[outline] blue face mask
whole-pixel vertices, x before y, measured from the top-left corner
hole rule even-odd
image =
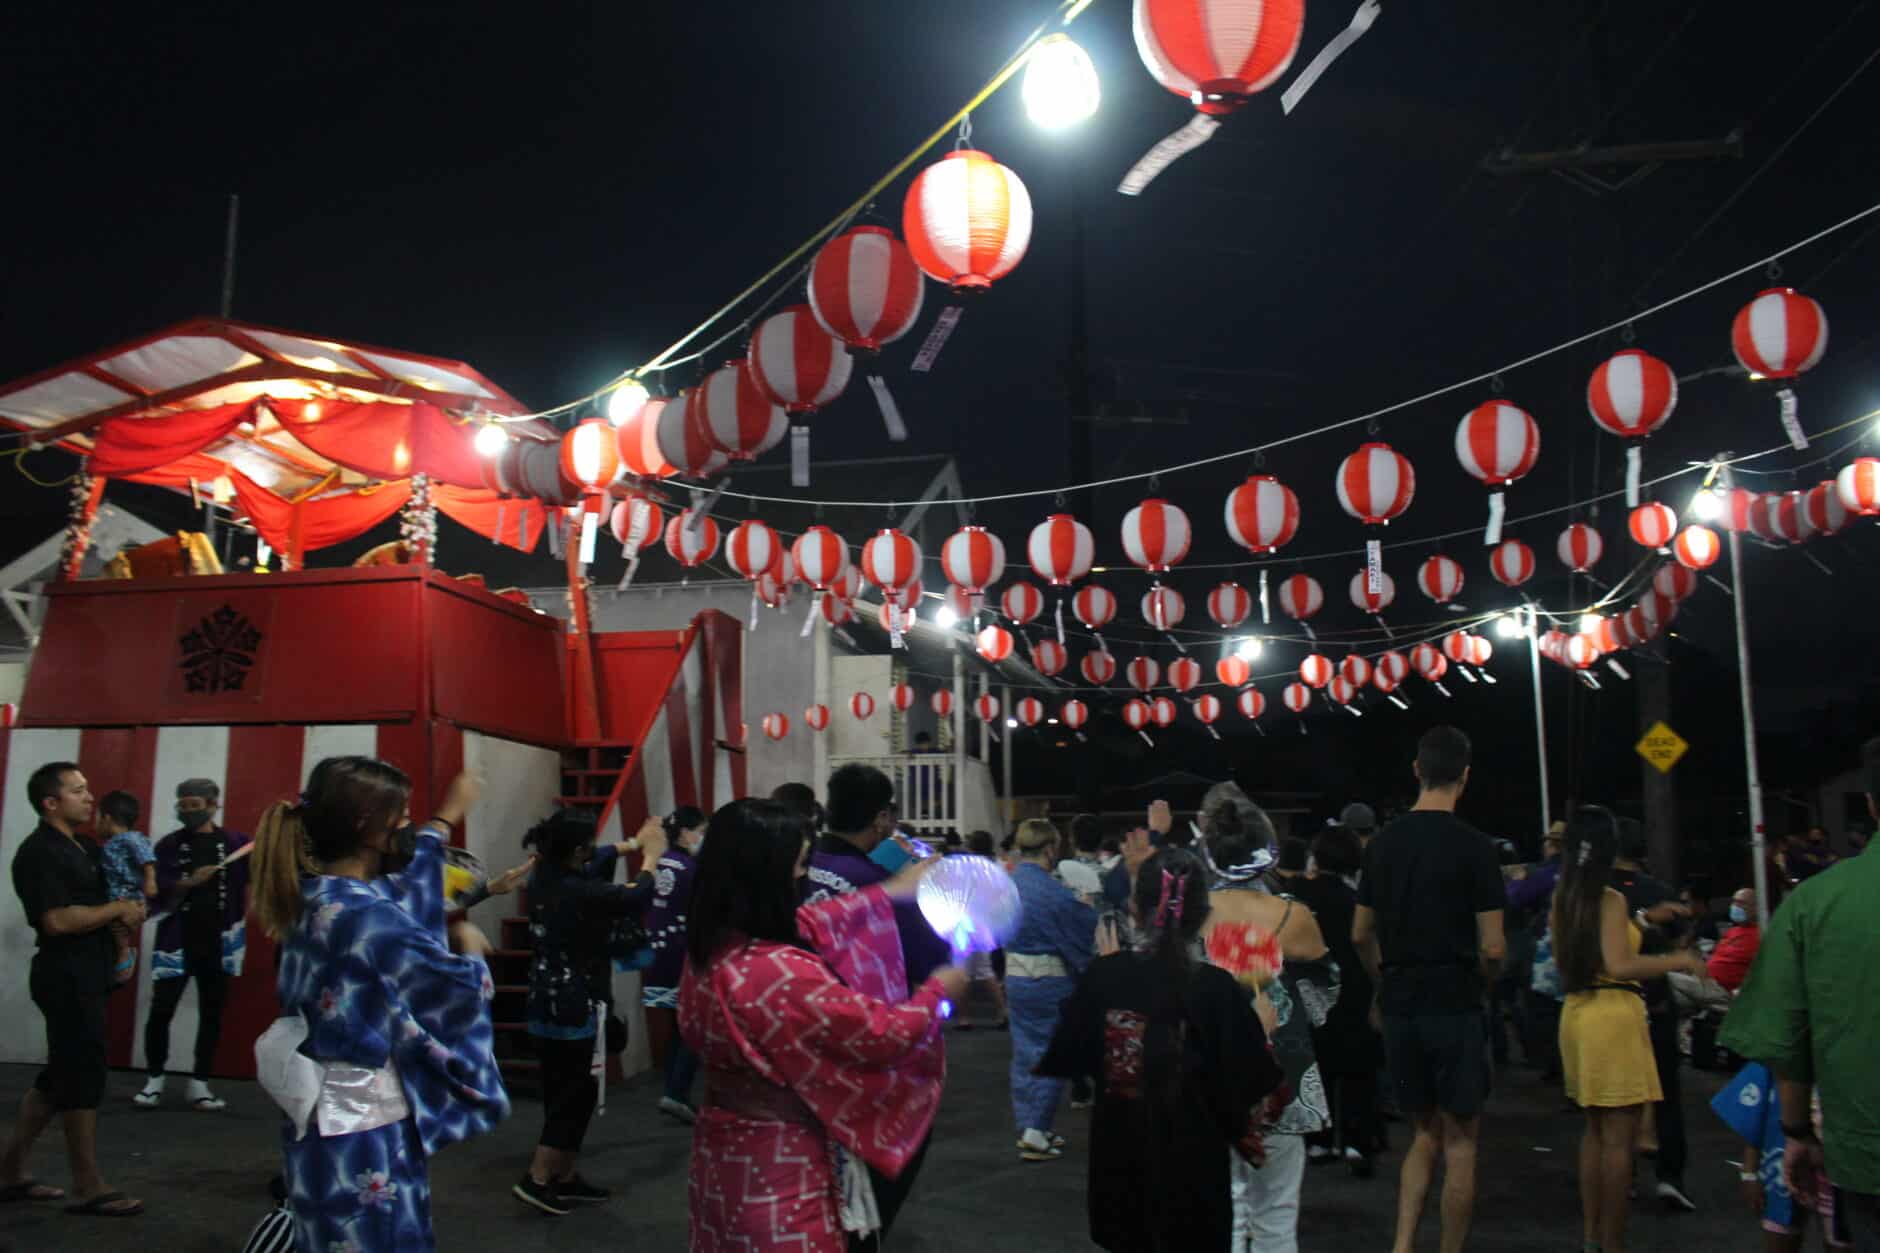
[[[1732,922],[1738,924],[1746,924],[1749,919],[1748,911],[1742,906],[1737,904],[1732,904],[1729,908],[1729,917]]]

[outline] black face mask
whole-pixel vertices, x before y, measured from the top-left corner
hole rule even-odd
[[[398,873],[407,868],[415,855],[418,828],[416,824],[408,823],[390,832],[381,865],[381,873],[386,874]]]
[[[206,810],[187,810],[179,808],[176,812],[177,819],[186,828],[192,830],[200,830],[208,826],[212,820],[212,811]]]

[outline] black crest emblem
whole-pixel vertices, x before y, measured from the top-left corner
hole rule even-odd
[[[200,620],[195,628],[185,633],[179,641],[185,690],[190,693],[240,692],[255,661],[263,635],[248,618],[226,604]]]

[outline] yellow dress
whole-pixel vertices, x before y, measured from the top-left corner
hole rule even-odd
[[[1619,1108],[1660,1101],[1663,1097],[1650,1040],[1645,1004],[1637,985],[1614,980],[1602,973],[1596,988],[1571,994],[1565,1000],[1559,1024],[1559,1039],[1567,1098],[1582,1107]],[[1628,922],[1628,939],[1632,953],[1638,953],[1642,937],[1636,925]]]

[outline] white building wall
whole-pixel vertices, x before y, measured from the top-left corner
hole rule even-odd
[[[8,975],[0,984],[0,1061],[42,1063],[45,1059],[44,1019],[30,998],[28,974],[35,947],[35,936],[9,878],[0,889],[0,966]],[[10,867],[13,856],[38,823],[26,800],[26,781],[37,767],[49,761],[78,761],[81,731],[75,728],[19,729],[12,731],[6,762],[4,795],[7,802],[0,810],[0,861]]]

